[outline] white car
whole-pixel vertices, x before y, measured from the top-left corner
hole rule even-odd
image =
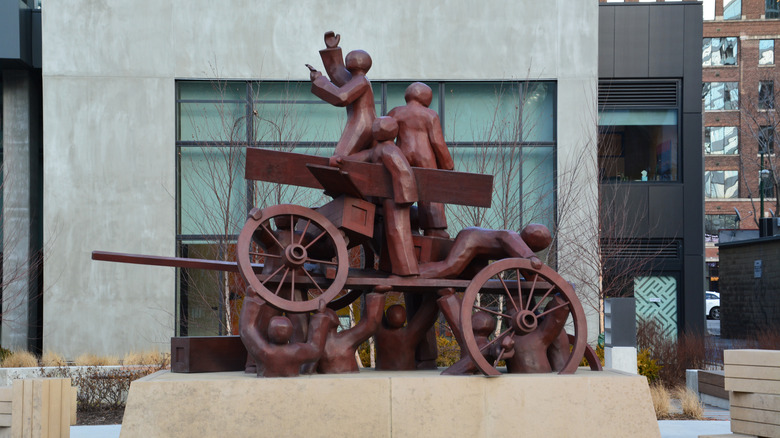
[[[706,291],[706,314],[708,318],[718,320],[720,319],[720,293],[711,291]]]

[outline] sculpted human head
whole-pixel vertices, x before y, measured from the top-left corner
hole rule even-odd
[[[472,315],[472,325],[473,331],[476,335],[481,336],[487,336],[495,330],[497,323],[496,319],[486,312],[482,311],[478,311]]]
[[[546,226],[539,224],[533,224],[533,223],[526,226],[521,232],[520,237],[528,246],[533,252],[541,251],[550,246],[552,239],[550,231]]]
[[[389,307],[386,311],[386,315],[387,321],[391,328],[402,328],[406,320],[406,312],[404,307],[397,304]]]
[[[294,330],[291,322],[286,316],[273,316],[269,322],[268,329],[268,336],[270,341],[275,344],[287,344],[291,338]]]
[[[427,107],[431,104],[433,96],[431,88],[425,84],[421,82],[414,82],[408,86],[405,92],[405,100],[408,104],[411,101],[415,101]]]
[[[372,60],[369,54],[362,50],[356,50],[349,52],[345,58],[345,66],[350,72],[361,71],[364,73],[368,72],[372,65]]]

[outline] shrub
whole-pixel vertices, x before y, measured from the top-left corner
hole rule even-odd
[[[41,367],[59,367],[67,365],[67,361],[60,355],[54,352],[49,351],[44,354],[41,359]]]
[[[5,359],[5,358],[12,354],[11,350],[9,350],[5,348],[0,347],[0,365]]]
[[[667,390],[663,384],[650,385],[650,394],[657,419],[662,419],[667,417],[670,415],[671,405],[671,399]]]
[[[638,373],[646,377],[651,384],[658,380],[660,373],[662,367],[658,364],[656,359],[651,358],[650,351],[646,349],[643,349],[637,355],[637,363]]]
[[[454,338],[451,339],[440,335],[436,337],[438,350],[438,356],[436,360],[436,365],[439,367],[448,367],[460,360],[460,347]]]
[[[703,407],[696,393],[694,393],[691,389],[684,386],[678,386],[674,392],[675,398],[679,399],[681,406],[683,415],[692,419],[702,419],[703,415]]]
[[[123,365],[136,365],[159,366],[160,368],[164,368],[168,366],[170,362],[170,353],[163,353],[156,350],[148,351],[139,353],[137,352],[130,352],[125,355],[122,361]]]
[[[38,366],[38,360],[36,356],[31,353],[27,351],[13,351],[10,355],[6,356],[2,363],[2,367],[7,368],[34,367]]]
[[[106,366],[119,365],[119,359],[115,356],[98,356],[94,354],[89,353],[85,353],[80,355],[75,359],[74,364],[78,366],[85,366],[89,367],[100,366]]]
[[[124,408],[131,382],[161,369],[157,366],[150,366],[127,368],[102,368],[95,366],[76,368],[62,366],[53,369],[41,370],[42,377],[70,378],[73,385],[78,388],[77,402],[79,412],[113,411]]]

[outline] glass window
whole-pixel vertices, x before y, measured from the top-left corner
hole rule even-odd
[[[703,82],[703,95],[705,102],[705,110],[734,110],[739,109],[738,101],[739,95],[738,86],[739,82]]]
[[[736,20],[741,19],[741,0],[723,0],[723,20]]]
[[[523,86],[521,107],[522,111],[522,140],[528,142],[550,142],[554,141],[553,135],[554,127],[554,103],[555,97],[554,88],[554,84],[550,82],[530,82]]]
[[[738,154],[738,132],[737,127],[732,126],[728,127],[705,127],[705,154],[715,154],[734,155]]]
[[[734,214],[705,214],[705,234],[714,235],[718,235],[720,230],[725,229],[737,229],[737,216]]]
[[[477,141],[484,142],[513,142],[519,140],[519,87],[500,83],[465,83],[451,83],[446,85],[444,99],[446,115],[446,120],[443,127],[446,141],[467,142]]]
[[[768,40],[759,40],[759,65],[774,65],[774,42],[773,38]]]
[[[705,171],[705,198],[738,198],[738,171],[734,170],[735,171]]]
[[[780,2],[777,0],[765,0],[765,18],[769,19],[780,18]]]
[[[773,81],[759,81],[758,97],[759,101],[758,104],[759,109],[763,109],[765,110],[774,108],[774,100],[773,85]]]
[[[759,136],[758,140],[759,144],[759,153],[765,153],[774,154],[774,128],[771,126],[761,126],[759,130]]]
[[[676,181],[678,177],[678,110],[604,110],[599,115],[599,164],[602,181]]]
[[[735,37],[727,37],[723,38],[703,38],[702,63],[703,66],[713,66],[736,65],[737,61],[737,43],[738,39]]]

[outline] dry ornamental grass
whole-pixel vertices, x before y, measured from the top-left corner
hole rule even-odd
[[[2,362],[2,367],[7,368],[35,367],[39,366],[38,365],[38,360],[36,356],[29,352],[25,351],[15,351],[9,356],[5,358]]]
[[[681,406],[683,415],[692,419],[701,420],[704,412],[703,406],[698,397],[691,389],[684,386],[679,386],[674,390],[675,398],[679,399]]]
[[[671,399],[665,385],[660,384],[650,386],[650,391],[654,409],[658,419],[664,418],[670,416],[671,406]]]

